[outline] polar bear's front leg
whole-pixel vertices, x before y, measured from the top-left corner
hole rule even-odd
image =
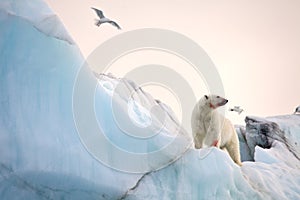
[[[206,136],[204,140],[204,145],[205,147],[209,147],[214,146],[219,148],[221,144],[221,136],[219,122],[215,120],[212,119],[209,124],[207,131]]]
[[[198,149],[202,148],[203,144],[203,139],[205,138],[205,134],[196,133],[198,134],[194,135],[194,140],[195,148]]]
[[[220,148],[220,139],[213,137],[209,137],[205,138],[205,139],[203,147],[212,147],[212,146]]]

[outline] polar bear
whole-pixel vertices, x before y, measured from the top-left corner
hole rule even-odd
[[[198,102],[195,106],[192,113],[191,123],[193,136],[195,147],[197,149],[204,147],[208,147],[215,146],[222,149],[226,149],[229,154],[235,163],[241,166],[240,153],[239,146],[239,142],[237,134],[231,122],[222,115],[218,113],[217,108],[226,104],[228,100],[216,95],[204,95]]]

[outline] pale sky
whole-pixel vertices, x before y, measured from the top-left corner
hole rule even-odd
[[[246,111],[241,115],[232,112],[228,117],[237,123],[242,123],[245,115],[266,116],[289,114],[293,112],[296,106],[300,105],[300,11],[300,0],[257,0],[253,1],[213,0],[208,1],[196,0],[165,0],[161,1],[157,0],[148,1],[138,0],[112,0],[108,1],[100,0],[45,0],[60,18],[86,58],[98,46],[110,38],[123,32],[144,28],[160,28],[175,31],[184,35],[193,40],[205,50],[214,63],[218,70],[224,85],[226,98],[229,99],[229,106],[239,105]],[[118,22],[123,29],[120,31],[108,24],[98,27],[94,26],[95,12],[89,8],[94,7],[101,9],[106,16]],[[167,62],[158,54],[156,63]],[[122,71],[116,63],[113,70],[118,76],[118,70]],[[203,87],[196,95],[200,97],[205,94]],[[174,105],[175,112],[179,112],[181,105]],[[160,97],[169,99],[168,101],[175,101],[176,97]],[[169,65],[178,63],[170,60]],[[150,55],[143,55],[149,59]]]

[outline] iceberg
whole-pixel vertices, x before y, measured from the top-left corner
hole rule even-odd
[[[299,149],[300,115],[281,116],[266,118],[246,117],[246,127],[241,126],[237,127],[241,144],[241,152],[244,163],[242,167],[237,166],[224,151],[213,147],[199,150],[193,149],[191,138],[181,126],[169,107],[145,92],[131,80],[100,74],[95,75],[88,67],[78,48],[57,17],[42,0],[1,0],[0,5],[0,27],[6,27],[0,29],[0,199],[152,199],[178,200],[220,199],[300,199],[300,174]],[[89,92],[92,98],[76,92],[78,88]],[[84,85],[76,85],[79,75],[83,75]],[[92,113],[95,119],[89,118]],[[102,135],[96,131],[101,130]]]
[[[54,20],[55,24],[47,25],[49,29],[53,26],[54,30],[45,30],[35,22],[40,22],[48,16],[53,14],[44,2],[36,0],[31,1],[13,0],[0,2],[0,26],[5,28],[0,28],[0,92],[0,107],[1,111],[0,122],[0,158],[0,195],[1,199],[94,199],[109,198],[113,199],[123,193],[129,185],[134,184],[139,175],[120,173],[102,165],[87,152],[77,133],[73,118],[72,103],[73,87],[77,73],[84,60],[76,45],[72,45],[64,39],[57,37],[56,31],[60,31],[60,35],[69,35],[62,29],[57,29],[63,25]]]

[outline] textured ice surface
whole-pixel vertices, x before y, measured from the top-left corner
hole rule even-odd
[[[252,117],[250,133],[241,127],[240,132],[244,134],[244,146],[249,148],[247,138],[251,138],[252,158],[255,162],[244,162],[241,168],[234,164],[226,152],[213,148],[197,150],[187,149],[189,140],[168,106],[154,99],[136,86],[132,81],[106,76],[99,80],[94,96],[95,100],[93,105],[99,125],[111,142],[128,152],[150,154],[176,141],[174,148],[155,160],[149,156],[148,165],[152,162],[164,162],[163,158],[180,158],[176,161],[170,160],[164,167],[145,174],[131,174],[114,170],[99,162],[93,154],[87,149],[75,126],[74,113],[72,108],[74,85],[77,74],[83,63],[83,58],[76,45],[72,45],[72,41],[57,18],[43,2],[38,0],[1,0],[0,5],[0,149],[0,199],[165,199],[194,200],[205,199],[300,199],[299,147],[300,141],[300,115],[285,116],[262,119]],[[153,137],[144,141],[124,134],[118,127],[114,119],[111,104],[112,100],[116,103],[117,115],[122,116],[129,112],[134,125],[130,127],[147,127],[149,123],[161,128]],[[106,146],[101,146],[109,161],[132,166],[144,165],[146,163],[136,162],[130,163],[126,157],[120,158]],[[160,116],[152,117],[148,108],[154,108],[164,113],[164,122],[160,121]],[[128,91],[124,89],[115,91],[117,86],[125,86],[136,91],[129,101],[127,101]],[[98,82],[92,72],[87,69],[83,72],[91,79],[85,81]],[[88,129],[92,126],[90,118],[86,118],[85,124]],[[242,151],[248,153],[244,160],[250,159],[250,149]],[[83,96],[78,101],[84,103],[87,96]],[[268,150],[263,146],[264,142],[268,143]],[[135,129],[128,134],[137,134]],[[121,121],[121,125],[128,126],[127,123]],[[97,144],[103,141],[93,141]],[[262,132],[264,137],[258,136]],[[266,141],[260,140],[266,137]]]
[[[37,0],[1,0],[0,5],[0,11],[5,12],[2,13],[2,17],[16,16],[28,21],[34,27],[46,35],[60,39],[65,41],[70,44],[74,44],[73,40],[65,29],[63,25],[60,21],[57,15],[55,15],[43,1]]]
[[[78,69],[82,66],[83,59],[77,47],[54,37],[50,37],[43,32],[39,31],[31,21],[22,17],[24,15],[33,16],[34,20],[43,19],[45,10],[46,14],[51,13],[45,4],[41,1],[1,1],[0,18],[0,54],[0,151],[0,199],[60,199],[64,198],[71,199],[98,199],[105,196],[113,198],[124,192],[139,176],[120,173],[103,166],[87,152],[80,140],[75,127],[72,109],[72,95],[74,82]],[[12,15],[10,10],[4,10],[4,4],[16,12]]]

